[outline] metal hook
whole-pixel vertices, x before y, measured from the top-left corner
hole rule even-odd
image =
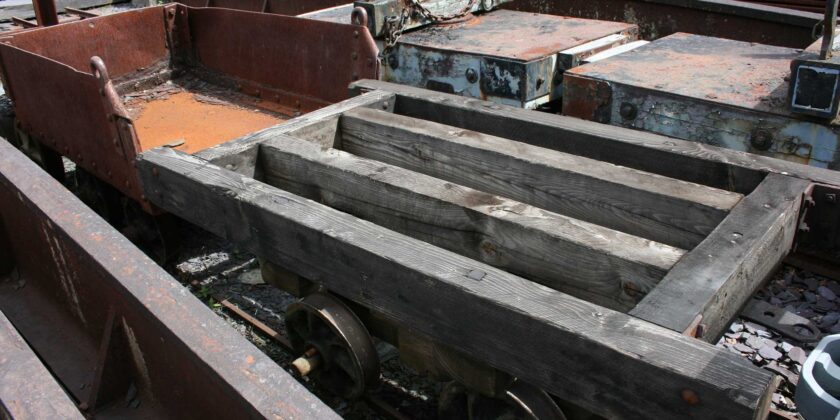
[[[103,60],[98,56],[93,56],[90,60],[91,67],[93,76],[98,80],[101,86],[104,86],[110,79],[106,66]]]
[[[365,9],[359,6],[354,8],[351,13],[351,23],[355,25],[367,27],[368,23],[368,15]]]

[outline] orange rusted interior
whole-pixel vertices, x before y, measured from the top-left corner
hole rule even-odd
[[[280,123],[286,119],[275,112],[266,112],[255,107],[246,107],[223,103],[210,103],[198,100],[192,92],[183,91],[159,99],[141,102],[133,106],[133,122],[142,151],[165,145],[172,145],[175,149],[188,153],[194,153],[245,135]],[[272,107],[265,106],[273,111]]]

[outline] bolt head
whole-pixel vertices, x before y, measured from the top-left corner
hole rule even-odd
[[[476,83],[478,80],[478,75],[475,69],[471,68],[468,68],[465,73],[466,78],[469,83]]]
[[[683,401],[692,406],[699,404],[700,400],[697,394],[692,390],[688,389],[684,389],[681,393],[681,398],[682,396]]]
[[[620,107],[619,113],[624,120],[632,120],[636,118],[638,114],[638,110],[635,104],[628,102],[623,102]]]
[[[757,129],[752,132],[750,139],[750,143],[752,147],[758,150],[765,151],[770,149],[773,143],[773,135],[768,131],[764,129]]]

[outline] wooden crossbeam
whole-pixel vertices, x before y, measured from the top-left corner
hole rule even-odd
[[[521,203],[373,160],[358,157],[336,149],[323,149],[320,145],[286,136],[279,136],[261,143],[259,154],[260,173],[267,184],[298,194],[405,234],[521,275],[548,286],[608,307],[626,312],[662,279],[668,271],[684,254],[682,250],[540,209]]]
[[[659,285],[650,293],[630,313],[635,316],[676,331],[687,331],[699,322],[703,327],[702,339],[715,342],[744,303],[776,269],[791,248],[798,225],[798,216],[803,197],[811,183],[805,180],[776,174],[768,174],[764,181],[736,207],[710,236],[674,266]]]
[[[343,114],[341,121],[341,148],[354,154],[382,161],[580,219],[684,249],[692,249],[724,219],[730,209],[743,197],[739,194],[674,179],[637,170],[454,127],[371,109],[353,109]]]
[[[832,185],[840,185],[840,172],[694,142],[676,139],[661,135],[562,116],[504,106],[485,101],[374,80],[363,80],[352,83],[351,90],[357,93],[376,90],[396,93],[394,113],[427,120],[510,139],[696,183],[746,194],[758,186],[767,173],[778,173]]]
[[[137,164],[149,199],[156,205],[298,273],[354,301],[515,376],[609,418],[753,418],[765,412],[772,374],[729,352],[644,321],[561,293],[488,265],[417,240],[171,149],[156,149],[142,153]]]
[[[373,92],[368,95],[355,97],[323,108],[282,123],[241,137],[198,152],[195,155],[222,167],[249,176],[255,176],[254,171],[256,167],[257,147],[261,142],[279,135],[288,134],[319,143],[332,145],[337,134],[339,116],[345,111],[359,107],[372,107],[385,110],[393,110],[395,95],[392,93],[384,92]]]

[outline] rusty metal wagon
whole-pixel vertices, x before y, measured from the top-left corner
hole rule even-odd
[[[133,162],[139,153],[162,144],[192,153],[338,101],[346,96],[346,85],[356,79],[378,76],[377,50],[366,28],[349,24],[327,23],[278,15],[209,8],[194,8],[173,4],[99,17],[10,35],[0,43],[4,87],[13,101],[20,132],[27,149],[42,149],[36,154],[40,160],[57,165],[56,155],[64,155],[82,168],[151,210],[142,195]]]
[[[179,283],[40,168],[5,141],[0,141],[0,342],[0,416],[7,418],[51,418],[78,419],[94,417],[177,418],[209,417],[326,418],[339,417],[287,373],[189,293]]]

